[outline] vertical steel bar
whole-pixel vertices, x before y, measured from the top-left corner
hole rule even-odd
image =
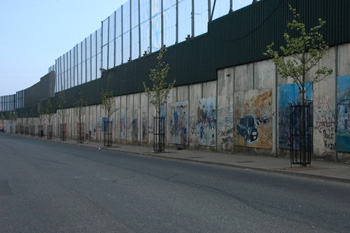
[[[95,62],[96,60],[95,65],[95,81],[98,77],[98,58],[97,60],[98,55],[97,54],[98,50],[97,46],[98,44],[97,40],[98,38],[98,34],[96,29],[95,34],[95,55],[96,57]]]
[[[92,81],[92,34],[90,34],[90,81]]]
[[[109,15],[108,19],[107,23],[108,21],[107,28],[108,26],[107,35],[107,62],[106,60],[107,64],[105,67],[108,69],[110,68],[109,65],[109,54],[110,56],[109,52],[109,48],[110,34],[110,17]]]
[[[73,73],[72,71],[73,86],[75,86],[75,65],[76,61],[75,60],[76,54],[75,47],[73,48],[72,61],[72,67]]]
[[[150,15],[149,13],[150,17],[150,38],[149,53],[153,52],[152,51],[152,0],[148,0],[150,1]]]
[[[139,56],[137,57],[141,57],[141,21],[140,16],[141,18],[140,7],[140,0],[138,0],[138,26],[139,36],[138,40],[139,48]]]
[[[215,11],[216,1],[217,0],[214,0],[213,9],[212,9],[210,21],[212,21],[213,16]]]
[[[87,38],[85,38],[85,49],[84,47],[85,53],[85,59],[84,57],[85,61],[84,59],[85,67],[85,76],[84,74],[85,78],[85,83],[88,81],[87,76]]]
[[[83,42],[80,43],[81,51],[80,49],[81,53],[81,85],[83,82],[83,51],[82,53],[83,49]]]
[[[194,0],[192,0],[192,4],[191,17],[191,36],[193,39],[194,35],[195,27],[195,23],[194,12],[195,14],[194,10],[195,12]]]
[[[211,0],[208,0],[208,22],[212,21],[211,20]]]
[[[124,51],[123,47],[124,43],[123,28],[123,4],[121,7],[121,64],[125,63],[123,62],[124,58],[123,60],[124,56],[122,55],[124,55]]]
[[[62,68],[63,72],[62,70],[63,76],[63,90],[67,89],[66,88],[66,77],[65,66],[66,54],[63,54],[63,61]]]
[[[115,10],[114,15],[114,35],[113,39],[114,47],[113,56],[114,58],[113,67],[117,66],[116,65],[116,28],[117,30],[116,26],[116,22],[117,24],[116,17],[117,13]]]
[[[129,0],[129,6],[130,12],[129,16],[130,18],[129,17],[130,23],[129,31],[130,37],[130,55],[128,59],[128,61],[131,61],[132,59],[132,7],[131,0]]]
[[[159,0],[161,1],[161,47],[165,46],[164,45],[164,16],[163,12],[164,8],[163,4],[163,0]]]
[[[103,33],[104,29],[103,25],[103,21],[101,21],[101,36],[100,34],[101,40],[101,68],[103,68],[103,54],[104,56],[103,51],[103,38],[104,40]],[[101,78],[102,76],[102,71],[101,73]]]
[[[178,23],[179,25],[178,19],[178,14],[179,16],[178,11],[179,6],[178,8],[179,2],[178,1],[180,0],[176,0],[176,33],[175,44],[179,43],[178,42]]]

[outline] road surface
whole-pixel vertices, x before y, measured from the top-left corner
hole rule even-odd
[[[0,134],[0,232],[220,232],[350,232],[350,185],[346,184],[306,179],[233,168],[164,159],[82,147],[11,135]]]

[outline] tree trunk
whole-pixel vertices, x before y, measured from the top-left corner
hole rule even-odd
[[[306,135],[305,118],[305,77],[303,77],[302,92],[302,100],[301,125],[301,148],[302,152],[303,166],[306,166],[306,150],[305,146],[306,142]]]
[[[160,139],[161,137],[160,133],[161,133],[160,127],[161,123],[160,121],[161,119],[161,107],[159,104],[158,109],[158,114],[157,112],[158,116],[158,130],[157,128],[158,134],[158,148],[159,152],[162,152],[161,143]]]

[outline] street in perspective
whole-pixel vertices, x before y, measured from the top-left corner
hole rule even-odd
[[[288,172],[289,160],[281,159],[285,164],[286,174],[282,168],[281,173],[245,166],[250,163],[254,164],[255,156],[245,156],[245,161],[240,159],[239,155],[230,155],[231,161],[235,161],[243,166],[196,161],[210,152],[199,152],[195,155],[185,150],[160,153],[152,153],[151,148],[134,146],[135,153],[120,150],[123,146],[106,147],[90,144],[81,144],[48,140],[8,134],[0,134],[0,232],[347,232],[350,227],[350,183],[346,178],[336,180],[318,176],[298,175]],[[220,162],[218,152],[210,155]],[[140,149],[150,153],[136,153]],[[279,160],[275,158],[265,158],[270,161]]]
[[[53,1],[43,4],[14,0],[1,3],[3,24],[0,52],[0,233],[101,232],[135,232],[139,233],[206,232],[220,233],[233,232],[350,232],[350,1],[342,0],[141,0],[86,1]],[[99,15],[98,6],[107,10]]]

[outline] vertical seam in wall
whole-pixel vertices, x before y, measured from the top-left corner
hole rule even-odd
[[[277,139],[278,139],[277,135],[278,131],[278,98],[278,76],[277,67],[275,64],[275,111],[274,116],[275,132],[274,141],[275,139],[275,144],[274,148],[275,152],[275,157],[278,157],[278,143]]]
[[[232,153],[234,153],[234,147],[235,149],[234,141],[235,137],[234,139],[235,126],[234,119],[235,121],[234,114],[234,104],[235,98],[234,100],[235,88],[235,66],[233,66],[232,69],[232,80],[233,78],[232,82],[233,84],[232,88],[233,94],[232,92],[233,97],[232,106],[232,121],[233,119],[232,125],[233,129],[234,129],[232,133],[233,142],[231,143],[233,144],[232,147]]]
[[[335,85],[335,137],[334,141],[335,147],[335,152],[334,159],[336,163],[338,160],[337,142],[338,121],[338,103],[337,94],[338,76],[339,72],[338,68],[339,62],[339,47],[338,44],[335,48]]]
[[[201,97],[202,99],[204,95],[203,84],[205,83],[201,83]]]
[[[216,128],[215,126],[216,132],[216,136],[215,149],[217,152],[218,148],[218,100],[219,96],[218,89],[219,80],[218,73],[218,69],[216,72],[216,123],[215,121]],[[225,74],[227,70],[228,69],[224,69],[224,77],[225,75]]]
[[[142,123],[141,125],[142,121],[142,106],[141,97],[142,93],[143,92],[139,93],[139,107],[140,113],[138,113],[138,139],[139,141],[138,143],[141,147],[142,143]]]
[[[138,123],[140,127],[138,127],[138,136],[139,134],[138,139],[140,140],[139,145],[142,145],[142,137],[141,139],[142,135],[142,107],[141,109],[142,105],[142,101],[141,103],[142,97],[141,99],[142,93],[140,93],[139,96],[140,113],[139,111],[138,116],[139,118]]]
[[[253,71],[253,75],[252,73],[253,79],[253,89],[254,91],[256,87],[255,80],[255,62],[252,63],[253,69],[252,67]]]
[[[132,122],[131,120],[132,126],[131,125],[132,129],[132,136],[131,139],[133,144],[134,142],[134,138],[133,138],[135,133],[134,132],[134,128],[133,123],[134,125],[135,111],[135,94],[131,95],[133,96],[133,103],[132,114],[133,118],[132,116]]]
[[[128,141],[128,135],[129,137],[128,132],[128,119],[129,121],[128,116],[128,95],[126,95],[126,112],[125,110],[126,118],[125,125],[126,129],[125,134],[126,132],[125,143],[129,142]]]
[[[205,98],[203,97],[204,95],[204,83],[201,83],[201,98]],[[201,148],[201,146],[198,141],[197,139],[198,146],[197,144],[198,149],[199,148]],[[198,121],[198,119],[196,119],[196,124]],[[199,103],[197,100],[197,105]],[[197,128],[197,123],[196,126]],[[195,130],[196,132],[196,127]]]
[[[187,97],[188,101],[188,114],[187,119],[188,117],[187,126],[187,145],[189,148],[190,144],[190,139],[189,134],[190,136],[190,111],[191,113],[190,109],[191,111],[190,104],[191,101],[190,96],[190,89],[191,85],[189,85],[188,88],[188,99]]]
[[[120,127],[119,132],[119,140],[121,143],[121,126],[122,128],[121,121],[121,114],[122,110],[121,112],[122,108],[122,97],[121,95],[119,99],[120,99],[119,103],[120,101],[119,105],[120,109],[119,114],[119,123]]]
[[[150,146],[150,142],[149,129],[150,124],[149,117],[150,119],[149,114],[150,114],[149,111],[150,109],[149,108],[150,104],[148,95],[146,95],[147,97],[147,125],[146,123],[147,127],[147,135],[148,139],[147,140],[148,146]]]

